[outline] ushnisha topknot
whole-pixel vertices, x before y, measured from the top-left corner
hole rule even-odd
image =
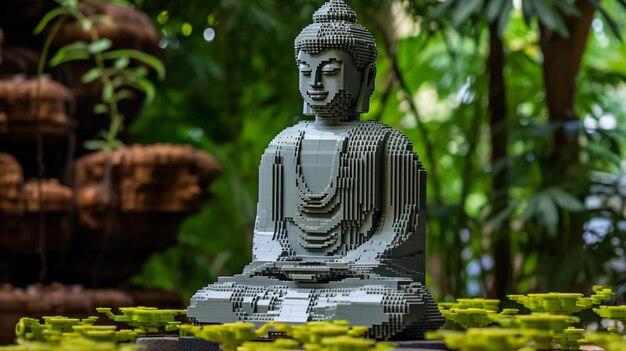
[[[316,54],[326,49],[336,48],[346,50],[352,57],[358,69],[363,70],[368,64],[376,62],[377,52],[375,40],[370,32],[362,26],[356,22],[356,14],[353,9],[342,0],[329,0],[313,14],[313,23],[306,27],[302,31],[295,40],[295,51],[296,57],[301,50],[312,54]]]

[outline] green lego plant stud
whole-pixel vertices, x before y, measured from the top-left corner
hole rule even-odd
[[[538,294],[518,295],[508,295],[508,298],[523,305],[534,313],[547,313],[563,315],[570,315],[579,312],[592,306],[590,299],[585,299],[583,294],[575,293],[542,293]]]
[[[626,305],[622,305],[620,306],[599,306],[598,308],[594,308],[593,311],[602,318],[612,319],[620,322],[625,325],[626,321]]]
[[[528,335],[517,329],[493,328],[469,328],[466,332],[446,331],[441,331],[433,333],[427,333],[426,338],[430,340],[443,340],[448,348],[456,350],[467,351],[514,351],[528,344],[531,339]]]
[[[584,297],[584,295],[579,293],[555,293],[557,292],[522,295],[507,295],[510,299],[523,305],[533,312],[558,314],[561,315],[570,315],[598,305],[604,301],[611,298],[614,294],[611,288],[600,286],[593,286],[593,294],[589,297]]]
[[[590,297],[594,306],[597,306],[610,299],[615,295],[615,292],[611,289],[613,288],[597,285],[593,287],[593,293]]]
[[[111,312],[111,308],[96,308],[97,312],[106,314],[112,321],[119,322],[123,322],[134,328],[139,333],[155,333],[159,332],[159,329],[168,326],[172,326],[171,322],[175,322],[175,317],[186,314],[186,310],[163,309],[159,309],[151,307],[123,307],[119,309],[122,314],[120,315],[115,315]]]
[[[251,341],[245,342],[237,348],[237,351],[288,351],[286,350],[292,351],[301,350],[301,346],[299,342],[295,340],[291,339],[280,338],[270,342],[255,342]]]
[[[589,333],[585,335],[583,339],[579,340],[581,344],[591,344],[596,345],[600,347],[605,350],[609,349],[611,343],[620,342],[626,340],[624,336],[614,332],[596,332],[592,333]]]
[[[524,334],[530,337],[534,340],[536,349],[541,350],[551,350],[554,342],[560,338],[565,329],[580,321],[579,317],[564,315],[560,315],[545,313],[533,313],[529,315],[520,315],[516,317],[516,322]]]
[[[331,337],[322,338],[320,351],[368,351],[372,348],[376,341],[368,339],[351,337],[346,335]]]
[[[493,316],[497,313],[481,308],[467,308],[463,309],[453,308],[451,309],[444,309],[440,311],[446,320],[449,320],[461,326],[466,329],[471,328],[483,327],[495,322]]]
[[[73,327],[81,325],[92,325],[98,320],[98,316],[94,316],[82,319],[59,316],[43,316],[44,323],[42,324],[40,320],[32,318],[21,318],[17,324],[16,323],[15,331],[17,338],[29,340],[50,341],[57,340],[65,333],[69,333],[73,332]]]
[[[559,335],[556,339],[560,346],[560,350],[580,350],[580,341],[584,339],[584,329],[581,329],[572,327],[568,327],[563,333]]]
[[[499,310],[500,300],[496,299],[474,298],[458,298],[456,304],[453,308],[464,309],[474,308],[479,309],[484,309],[489,311],[496,312]]]
[[[223,345],[223,351],[235,351],[240,344],[257,338],[257,334],[254,330],[255,325],[250,323],[236,322],[238,323],[228,323],[221,325],[205,325],[198,329],[196,328],[182,328],[187,332],[191,332],[195,336],[210,341],[217,342]]]

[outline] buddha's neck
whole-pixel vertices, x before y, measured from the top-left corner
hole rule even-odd
[[[360,120],[358,113],[353,115],[351,115],[339,117],[324,117],[317,115],[316,114],[315,122],[316,124],[333,126],[334,125],[339,125],[345,123],[352,122],[356,122]]]

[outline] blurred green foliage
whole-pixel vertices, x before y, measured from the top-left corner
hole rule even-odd
[[[369,113],[362,119],[376,119],[402,130],[412,141],[429,174],[429,215],[428,222],[429,284],[437,297],[486,295],[494,281],[492,243],[506,225],[510,236],[513,291],[585,289],[591,282],[618,286],[626,281],[623,187],[626,96],[626,47],[616,36],[598,11],[590,29],[588,45],[577,80],[576,110],[579,122],[558,124],[549,117],[543,78],[539,26],[531,11],[525,21],[522,1],[503,1],[506,16],[493,16],[500,24],[504,47],[508,119],[499,128],[508,135],[508,157],[492,164],[489,117],[489,78],[487,62],[489,48],[487,0],[475,9],[462,9],[475,1],[463,1],[447,10],[441,8],[442,0],[378,0],[374,1],[348,1],[359,14],[359,19],[376,37],[379,49],[377,87]],[[237,274],[250,259],[257,195],[258,162],[265,147],[279,131],[303,118],[292,42],[323,0],[217,0],[193,1],[153,0],[138,4],[150,15],[161,32],[168,73],[166,80],[156,83],[156,98],[133,126],[135,140],[144,143],[166,142],[191,144],[214,155],[223,166],[222,177],[212,185],[213,197],[200,213],[190,218],[181,228],[178,246],[153,256],[133,283],[179,290],[189,296],[221,275]],[[559,168],[550,156],[567,146],[554,144],[553,134],[560,128],[574,135],[580,142],[579,163]],[[492,177],[503,169],[508,170],[506,190],[509,201],[505,209],[497,210],[492,206],[494,195]],[[626,13],[615,0],[602,3],[619,29],[626,24]],[[563,9],[554,8],[551,13],[561,14]],[[559,22],[554,22],[555,29],[562,32]],[[547,20],[538,15],[543,27]]]

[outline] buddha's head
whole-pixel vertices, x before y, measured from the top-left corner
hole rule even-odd
[[[370,97],[373,92],[376,73],[375,63],[377,55],[376,45],[373,36],[362,26],[356,23],[356,13],[342,0],[329,0],[313,16],[313,23],[305,28],[295,40],[296,59],[299,70],[300,92],[304,100],[304,114],[314,115],[318,118],[334,120],[351,120],[358,119],[358,115],[368,111]]]

